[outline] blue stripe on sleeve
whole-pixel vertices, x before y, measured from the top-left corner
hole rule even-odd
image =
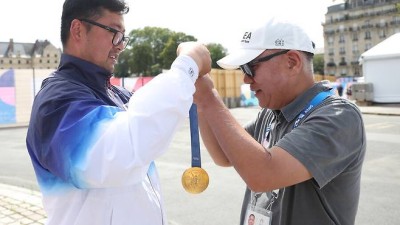
[[[96,142],[100,136],[104,133],[106,128],[104,124],[115,118],[115,114],[121,110],[119,108],[110,106],[98,106],[88,111],[89,107],[77,103],[70,105],[58,128],[55,132],[51,140],[48,151],[42,156],[41,163],[45,162],[46,170],[42,168],[35,168],[41,188],[51,188],[67,186],[73,185],[81,188],[86,187],[85,182],[75,176],[75,169],[86,162],[87,154]]]

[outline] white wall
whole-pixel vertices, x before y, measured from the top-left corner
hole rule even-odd
[[[373,97],[372,101],[379,103],[400,103],[400,56],[395,57],[381,58],[370,59],[363,62],[363,73],[365,78],[365,82],[373,84]]]

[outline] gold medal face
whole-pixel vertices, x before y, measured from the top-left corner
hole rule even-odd
[[[182,176],[182,184],[185,190],[190,193],[195,194],[197,194],[203,192],[208,186],[209,182],[209,178],[207,172],[203,169],[199,167],[193,167],[184,171],[183,175]]]

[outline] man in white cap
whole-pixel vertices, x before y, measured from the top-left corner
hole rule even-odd
[[[219,65],[225,69],[241,69],[244,74],[244,81],[254,91],[262,109],[253,121],[243,128],[234,118],[219,96],[209,76],[200,77],[196,83],[195,103],[197,103],[202,139],[211,156],[218,166],[233,166],[247,185],[242,208],[240,224],[244,224],[250,214],[254,214],[258,222],[262,220],[267,224],[279,225],[354,224],[359,200],[361,171],[366,148],[366,136],[362,116],[357,106],[348,101],[333,94],[327,82],[314,83],[312,62],[315,46],[307,34],[298,26],[289,22],[272,19],[259,28],[245,32],[241,39],[241,48],[218,61]]]

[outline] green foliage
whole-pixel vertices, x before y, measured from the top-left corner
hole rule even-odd
[[[324,58],[323,54],[317,54],[315,55],[314,56],[313,61],[313,65],[314,73],[317,74],[324,75]]]
[[[160,56],[162,60],[162,65],[164,69],[169,68],[172,63],[175,59],[177,55],[176,54],[176,50],[179,44],[183,42],[192,41],[197,41],[197,39],[192,36],[189,35],[189,36],[181,32],[177,33],[172,33],[172,34],[169,38],[162,52],[161,52]]]
[[[130,52],[128,51],[124,51],[120,54],[118,62],[115,66],[114,76],[117,77],[127,77],[130,75],[130,71],[129,64],[130,66],[129,59],[131,58],[129,55]]]
[[[227,49],[222,46],[221,44],[214,43],[210,43],[206,45],[210,52],[211,57],[212,61],[212,68],[222,69],[222,68],[218,66],[216,62],[220,59],[227,55]]]
[[[164,69],[168,69],[176,57],[176,49],[179,43],[185,41],[196,41],[195,37],[181,33],[176,33],[166,28],[148,27],[144,27],[146,28],[133,30],[129,34],[131,40],[127,48],[119,57],[118,65],[115,71],[115,75],[121,77],[127,74],[132,74],[135,76],[154,76],[160,73]]]
[[[144,43],[140,45],[133,45],[131,49],[130,48],[131,54],[131,59],[129,60],[130,66],[129,64],[130,70],[131,72],[140,75],[144,76],[149,75],[150,70],[152,65],[156,64],[154,58],[152,54],[152,45],[151,47],[149,43]]]
[[[144,27],[146,28],[133,30],[129,34],[131,40],[127,48],[120,54],[118,62],[116,66],[114,75],[118,77],[126,77],[131,75],[136,76],[155,76],[161,73],[162,69],[169,69],[176,56],[176,50],[178,45],[183,42],[192,41],[196,41],[198,40],[194,37],[181,32],[175,32],[166,28],[150,27]],[[213,64],[212,65],[213,68],[219,68],[215,61],[225,56],[227,51],[222,45],[212,43],[207,45],[207,46],[210,51]]]

